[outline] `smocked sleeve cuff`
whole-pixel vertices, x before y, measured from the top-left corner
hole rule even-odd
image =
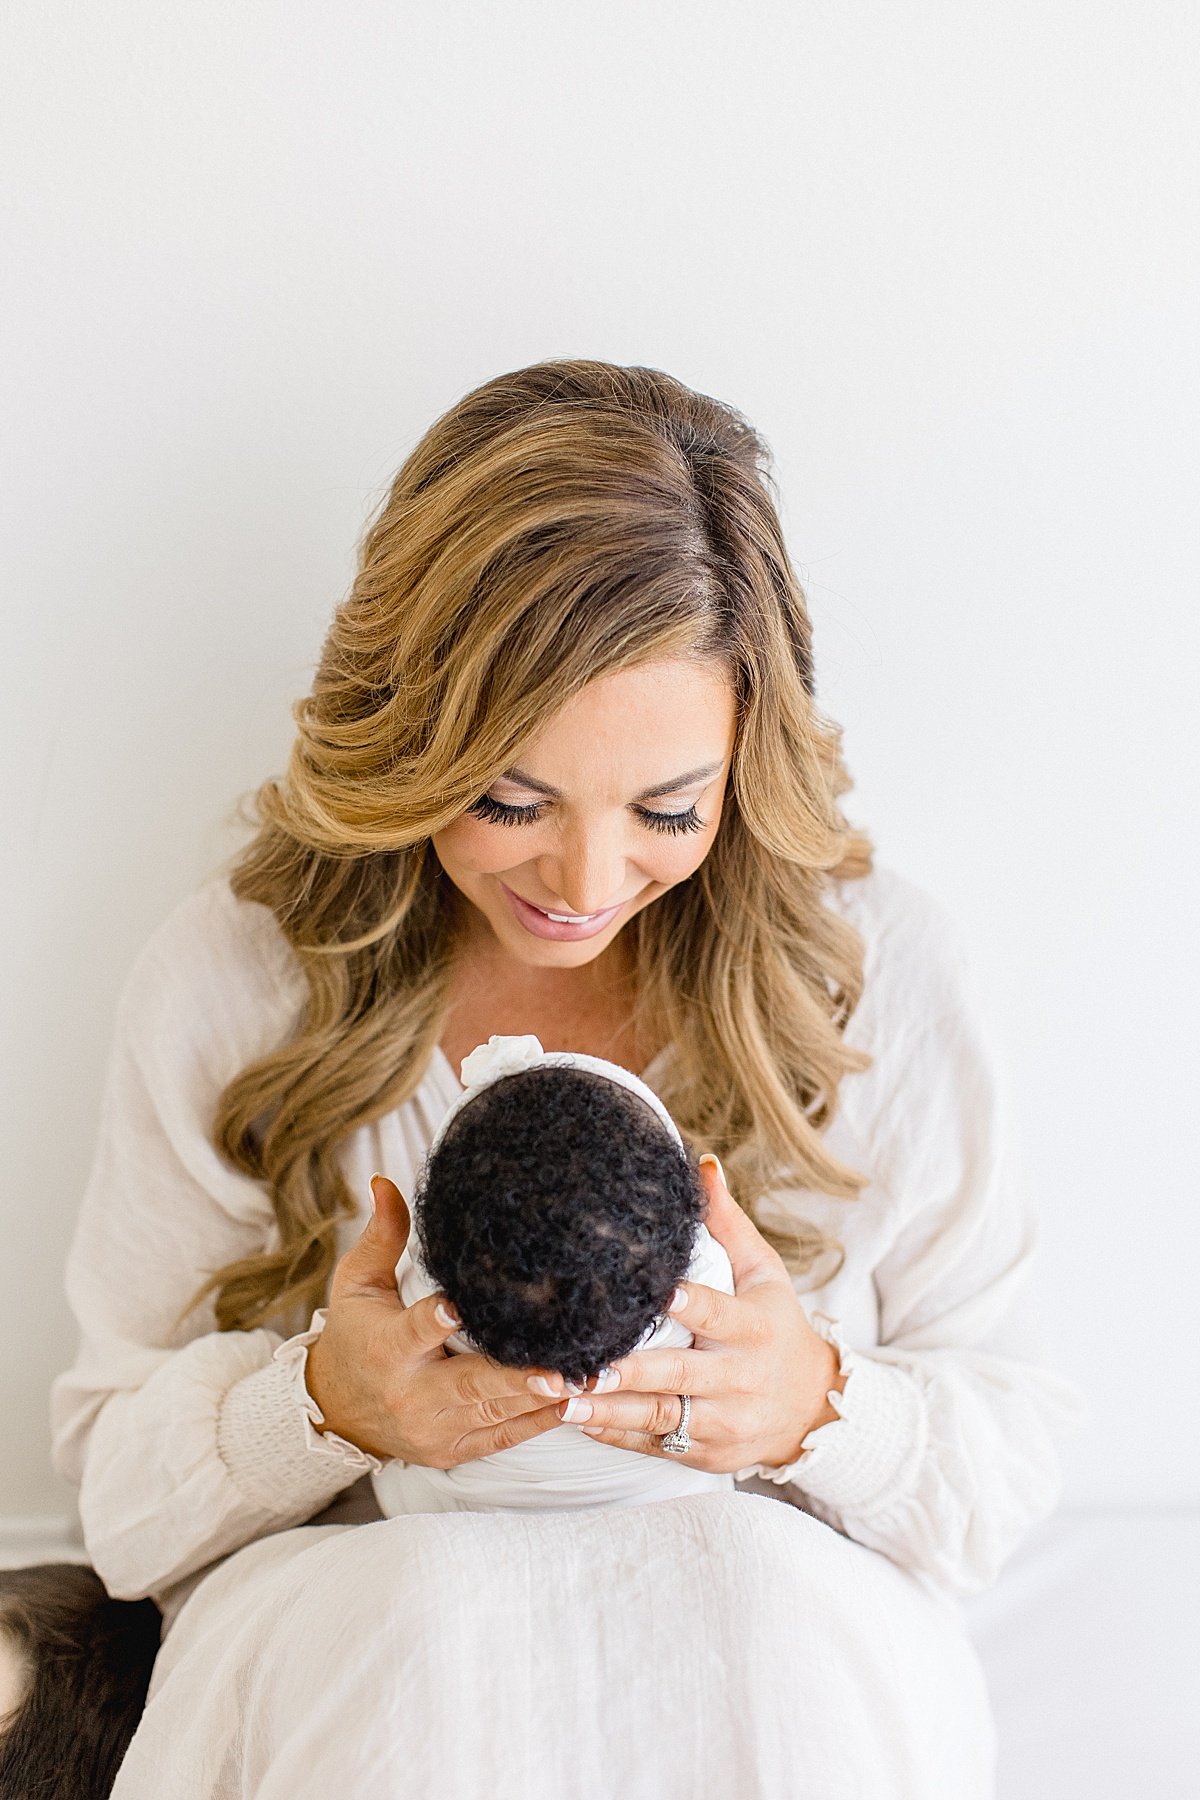
[[[366,1472],[377,1473],[383,1466],[379,1459],[332,1432],[317,1432],[314,1425],[324,1424],[324,1414],[306,1387],[307,1350],[325,1327],[327,1308],[314,1310],[310,1328],[278,1345],[267,1364],[233,1384],[223,1398],[217,1424],[217,1448],[234,1482],[250,1501],[269,1513],[293,1515],[303,1507],[311,1516]]]
[[[756,1475],[779,1485],[789,1484],[841,1514],[871,1514],[891,1505],[915,1486],[928,1439],[928,1417],[923,1393],[916,1379],[905,1369],[851,1349],[843,1341],[838,1320],[818,1311],[811,1321],[818,1334],[838,1350],[839,1376],[846,1376],[844,1389],[831,1388],[826,1398],[839,1417],[810,1431],[802,1441],[800,1456],[790,1465],[775,1467],[758,1464],[738,1475]]]

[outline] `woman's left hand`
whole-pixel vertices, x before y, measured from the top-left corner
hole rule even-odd
[[[830,1388],[844,1389],[837,1351],[811,1327],[784,1263],[729,1193],[715,1158],[700,1164],[710,1203],[704,1224],[730,1255],[736,1293],[731,1296],[702,1284],[683,1282],[686,1303],[673,1315],[695,1335],[694,1347],[636,1351],[612,1365],[599,1390],[593,1377],[584,1394],[563,1404],[560,1415],[600,1441],[716,1472],[735,1472],[758,1463],[777,1468],[794,1462],[809,1431],[839,1416],[825,1398]],[[660,1437],[679,1427],[682,1393],[691,1396],[690,1450],[682,1455],[662,1451]]]

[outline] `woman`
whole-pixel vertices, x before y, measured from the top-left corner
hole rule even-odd
[[[335,614],[284,779],[261,787],[254,841],[168,918],[137,959],[119,1003],[98,1151],[67,1268],[81,1351],[51,1392],[55,1467],[76,1483],[87,1550],[110,1595],[157,1600],[165,1629],[145,1711],[112,1791],[121,1800],[156,1795],[497,1795],[984,1796],[992,1792],[992,1719],[955,1597],[984,1587],[1060,1492],[1053,1429],[1073,1412],[1075,1391],[1039,1366],[1013,1305],[1032,1254],[1034,1223],[1006,1179],[996,1087],[947,915],[912,883],[873,865],[869,841],[843,818],[840,734],[815,707],[809,619],[770,495],[764,444],[736,412],[653,370],[567,360],[511,372],[467,395],[417,445],[365,535],[352,592]],[[394,1281],[418,1159],[456,1092],[459,1060],[495,1031],[607,1057],[650,1079],[688,1138],[714,1152],[708,1225],[732,1256],[736,1295],[685,1286],[694,1350],[629,1356],[603,1386],[567,1396],[557,1378],[441,1351],[457,1322],[437,1295],[405,1310]],[[446,1468],[573,1419],[605,1441],[654,1457],[684,1421],[690,1462],[740,1475],[739,1491],[580,1514],[368,1516],[364,1476],[390,1457]]]

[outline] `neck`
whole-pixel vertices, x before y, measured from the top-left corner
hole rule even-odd
[[[598,956],[578,967],[561,969],[524,963],[510,955],[487,926],[465,933],[460,954],[476,974],[491,985],[543,998],[581,1000],[594,996],[610,999],[632,985],[634,969],[627,947],[619,936]]]

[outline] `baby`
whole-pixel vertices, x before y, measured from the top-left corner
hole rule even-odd
[[[730,1258],[702,1223],[703,1188],[673,1120],[653,1089],[616,1063],[574,1052],[544,1052],[537,1036],[492,1036],[462,1060],[464,1090],[442,1120],[417,1174],[409,1243],[396,1266],[398,1292],[408,1305],[440,1289],[456,1307],[463,1327],[446,1342],[447,1352],[479,1351],[504,1364],[547,1368],[578,1384],[635,1349],[692,1345],[693,1334],[663,1310],[681,1278],[734,1293]],[[563,1423],[512,1447],[444,1470],[390,1460],[371,1479],[382,1514],[624,1505],[734,1487],[734,1477],[601,1442]]]

